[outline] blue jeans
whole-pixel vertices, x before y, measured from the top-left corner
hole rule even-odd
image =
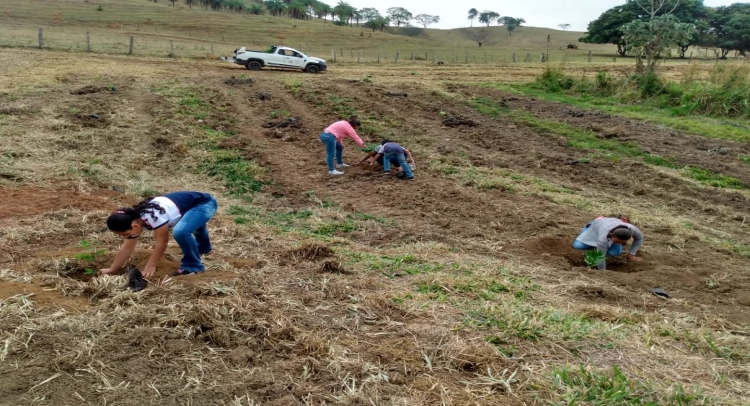
[[[606,255],[613,257],[619,256],[622,252],[623,247],[622,244],[611,244],[607,251]],[[596,247],[585,244],[576,239],[573,243],[572,248],[579,250],[584,250],[597,249]],[[590,226],[591,222],[583,228],[579,234],[579,236]]]
[[[384,172],[390,172],[391,159],[395,159],[399,163],[405,174],[407,178],[413,178],[413,174],[410,167],[406,162],[405,157],[403,153],[385,153],[383,162]]]
[[[211,200],[203,204],[188,210],[174,227],[172,232],[174,238],[183,252],[183,256],[180,269],[189,272],[200,272],[206,270],[200,258],[201,254],[209,253],[212,249],[208,231],[206,224],[215,214],[217,210],[217,201],[212,197]]]
[[[323,132],[320,136],[320,140],[324,143],[326,150],[326,161],[329,171],[334,171],[334,163],[333,159],[335,153],[337,165],[343,165],[342,155],[344,146],[340,143],[339,144],[333,134]]]

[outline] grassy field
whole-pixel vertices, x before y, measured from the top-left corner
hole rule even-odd
[[[416,74],[406,66],[383,74],[374,66],[350,64],[320,75],[265,70],[253,73],[250,83],[245,69],[217,62],[193,60],[174,66],[163,59],[120,56],[110,58],[35,50],[3,50],[4,68],[0,81],[0,189],[3,193],[0,272],[1,395],[11,404],[130,403],[271,405],[324,404],[450,405],[543,404],[620,405],[624,404],[739,405],[748,403],[748,256],[750,239],[744,217],[750,182],[750,146],[745,139],[712,141],[691,131],[677,132],[610,112],[531,99],[499,84],[508,74],[479,66],[430,67]],[[210,225],[215,248],[206,273],[187,280],[167,276],[178,265],[179,249],[171,246],[150,286],[141,294],[125,291],[124,276],[92,278],[84,270],[107,265],[120,240],[101,226],[110,210],[142,196],[177,189],[200,189],[217,195],[222,209]],[[368,143],[393,136],[412,148],[418,160],[417,181],[405,188],[368,167],[347,168],[344,178],[326,177],[316,133],[336,117],[354,112],[365,120],[362,133]],[[601,213],[627,213],[647,235],[642,264],[611,261],[609,272],[590,271],[568,245],[582,224]],[[478,126],[452,128],[444,124],[447,117],[466,119]],[[666,288],[674,298],[663,300],[648,292],[654,285]],[[148,253],[148,243],[137,251],[131,263],[141,267]],[[35,63],[42,54],[61,60],[56,66]],[[361,153],[347,145],[346,160],[355,161]],[[409,92],[403,100],[387,96],[388,90]],[[301,126],[282,125],[291,115]]]
[[[545,63],[465,62],[465,53],[482,36],[483,50],[506,57],[525,48],[542,52],[548,30],[521,28],[511,39],[500,29],[428,30],[419,37],[367,31],[280,18],[241,16],[137,1],[7,1],[0,4],[0,40],[14,48],[0,48],[0,222],[0,404],[133,404],[271,406],[308,405],[609,405],[750,405],[750,222],[750,145],[748,120],[689,115],[611,99],[544,92],[531,84],[546,68]],[[219,211],[209,224],[214,251],[205,258],[206,273],[172,278],[182,255],[173,240],[145,291],[129,292],[125,275],[92,276],[89,270],[109,266],[122,239],[106,230],[105,219],[114,210],[151,195],[187,189],[211,192],[219,202]],[[362,118],[361,136],[370,147],[388,137],[412,149],[416,159],[416,181],[406,183],[382,174],[380,166],[349,166],[340,177],[328,177],[318,133],[333,121],[354,114]],[[640,263],[608,258],[608,271],[592,270],[570,244],[585,223],[598,215],[625,215],[645,233]],[[255,41],[261,46],[278,41],[322,52],[344,48],[329,71],[318,75],[267,69],[256,71],[215,60],[215,55]],[[407,55],[453,44],[464,59],[438,67],[429,60],[383,65],[356,62],[350,50]],[[573,77],[628,76],[633,60],[611,62],[602,56],[590,64],[568,59],[552,66]],[[705,79],[715,71],[711,64],[676,61],[660,68],[661,75],[676,81]],[[142,268],[154,243],[149,234],[127,264]],[[131,34],[148,47],[127,57],[120,42]],[[344,161],[355,164],[365,153],[345,140]],[[32,49],[40,25],[47,32],[48,50]],[[91,32],[93,54],[85,54],[85,32]],[[552,32],[562,35],[555,48],[581,34]],[[669,300],[652,294],[655,286],[668,290]],[[166,58],[172,39],[177,58]]]

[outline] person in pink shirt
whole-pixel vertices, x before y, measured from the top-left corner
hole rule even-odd
[[[325,145],[327,155],[326,160],[329,175],[340,175],[344,173],[335,169],[339,169],[350,166],[342,162],[343,149],[343,140],[346,136],[352,138],[357,145],[364,147],[364,143],[358,135],[356,131],[361,125],[360,121],[355,115],[346,120],[341,120],[334,123],[327,127],[320,135],[320,139]],[[334,168],[334,153],[335,153],[337,165]]]

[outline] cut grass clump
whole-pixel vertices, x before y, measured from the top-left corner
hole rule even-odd
[[[351,263],[361,267],[367,270],[380,272],[389,277],[395,277],[440,272],[462,273],[471,272],[467,266],[461,264],[432,262],[413,255],[394,255],[380,256],[367,253],[345,251],[340,253]]]
[[[265,170],[253,163],[244,159],[235,151],[223,150],[225,151],[215,151],[210,155],[199,165],[199,169],[209,176],[222,178],[225,186],[230,194],[239,197],[250,197],[253,193],[261,191],[262,187],[270,182],[262,178],[265,176]]]
[[[499,298],[497,302],[485,302],[466,311],[464,322],[469,327],[480,329],[492,329],[496,336],[510,342],[514,339],[520,339],[535,342],[548,339],[558,343],[567,343],[569,351],[575,351],[589,341],[602,341],[611,342],[620,340],[626,333],[625,324],[593,320],[584,315],[568,313],[554,308],[544,308],[525,302],[523,295],[514,295],[510,297]]]
[[[687,167],[684,171],[686,177],[693,179],[705,185],[721,188],[739,189],[737,190],[747,189],[747,186],[740,180],[733,177],[715,173],[707,169],[696,167]]]
[[[594,405],[622,405],[645,406],[668,405],[702,405],[710,403],[704,394],[686,392],[681,384],[675,384],[667,390],[660,388],[655,388],[651,382],[630,379],[614,365],[611,372],[599,371],[581,366],[577,369],[565,368],[558,369],[554,373],[553,381],[558,393],[558,401],[553,404],[575,405],[579,404]]]
[[[279,232],[292,232],[320,239],[326,239],[331,236],[359,231],[365,231],[372,228],[389,227],[393,222],[384,218],[358,212],[345,214],[339,210],[328,205],[323,204],[310,209],[283,212],[268,210],[250,206],[246,207],[236,206],[230,207],[227,213],[233,217],[236,224],[259,224],[275,228]]]

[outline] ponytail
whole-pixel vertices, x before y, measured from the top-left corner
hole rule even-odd
[[[360,127],[361,126],[361,122],[360,121],[356,115],[353,115],[347,120],[350,125],[354,128]]]
[[[108,217],[107,222],[107,226],[110,231],[119,232],[123,232],[132,228],[132,222],[140,218],[145,214],[150,214],[152,219],[156,220],[155,210],[162,214],[163,214],[167,211],[157,203],[151,202],[154,197],[149,197],[130,208],[120,208]]]

